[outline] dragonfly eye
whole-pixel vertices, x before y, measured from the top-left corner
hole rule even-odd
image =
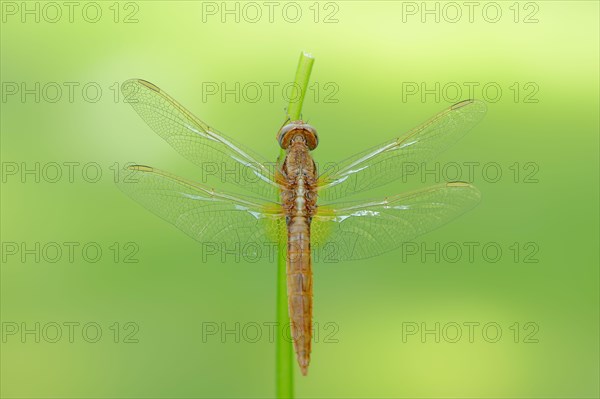
[[[287,149],[296,136],[302,136],[304,139],[308,147],[311,151],[317,147],[318,143],[318,136],[316,130],[311,126],[301,121],[294,121],[282,127],[277,136],[277,139],[282,149]]]

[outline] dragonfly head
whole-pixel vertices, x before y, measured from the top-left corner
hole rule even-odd
[[[282,149],[287,149],[293,141],[299,140],[303,140],[311,151],[317,147],[318,143],[318,136],[315,128],[310,125],[303,122],[302,120],[297,121],[293,121],[283,126],[280,130],[277,136],[277,139]]]

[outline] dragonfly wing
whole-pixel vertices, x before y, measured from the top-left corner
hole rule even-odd
[[[256,259],[268,256],[275,258],[278,242],[285,237],[285,223],[280,205],[274,202],[262,201],[250,197],[236,196],[217,192],[204,186],[175,176],[163,171],[146,166],[137,165],[128,167],[132,173],[118,185],[120,189],[148,209],[175,226],[196,240],[203,243],[203,249],[215,252],[219,251],[238,252]]]
[[[260,156],[213,129],[196,117],[163,91],[151,83],[137,78],[124,82],[121,88],[125,99],[151,128],[177,151],[192,162],[201,167],[206,175],[214,175],[224,181],[238,185],[262,197],[275,200],[278,194],[278,187],[274,179],[274,163],[269,164]]]
[[[479,202],[480,194],[475,187],[467,183],[455,182],[435,186],[422,190],[386,198],[378,201],[353,202],[320,206],[311,226],[311,234],[314,249],[324,262],[333,262],[369,258],[397,248],[403,243],[441,226],[472,208]]]
[[[482,119],[486,111],[485,103],[475,100],[466,100],[450,107],[404,135],[358,154],[343,161],[323,172],[319,178],[319,199],[329,201],[348,196],[369,189],[377,187],[403,177],[407,171],[413,173],[420,164],[432,158],[450,146],[462,137]]]

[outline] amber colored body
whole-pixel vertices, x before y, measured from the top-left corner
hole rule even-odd
[[[312,273],[310,237],[310,228],[311,220],[317,209],[316,201],[317,197],[316,186],[316,167],[308,146],[303,134],[309,133],[302,130],[302,134],[295,135],[295,131],[291,131],[292,138],[286,145],[286,156],[281,167],[281,193],[282,205],[285,213],[288,233],[287,252],[287,280],[288,302],[292,336],[297,357],[302,373],[306,375],[310,359],[312,332]]]

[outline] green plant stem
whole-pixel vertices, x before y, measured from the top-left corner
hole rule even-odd
[[[302,52],[298,64],[293,87],[293,91],[290,97],[290,102],[287,110],[288,116],[292,121],[300,119],[301,115],[302,107],[309,81],[310,76],[314,62],[314,58],[309,53]]]
[[[287,240],[283,239],[279,242],[277,281],[277,319],[278,331],[276,345],[276,392],[277,398],[293,398],[294,354],[293,345],[290,341],[287,327],[290,323],[288,310],[287,289]],[[298,64],[292,93],[287,111],[287,117],[292,121],[300,119],[304,99],[314,61],[313,56],[302,51]],[[282,148],[279,158],[284,160],[285,152]]]

